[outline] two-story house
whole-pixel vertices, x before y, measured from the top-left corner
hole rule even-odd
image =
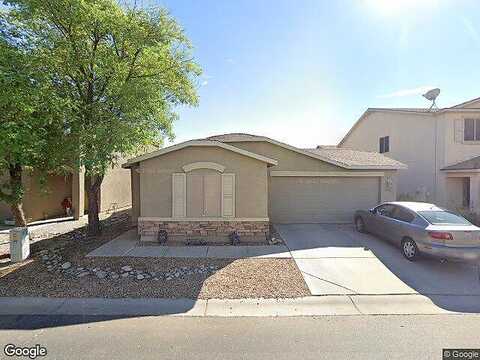
[[[432,110],[409,108],[368,108],[340,142],[339,147],[379,152],[408,165],[408,169],[398,172],[398,200],[413,200],[433,202],[453,210],[467,209],[478,213],[480,209],[480,97],[452,107]]]

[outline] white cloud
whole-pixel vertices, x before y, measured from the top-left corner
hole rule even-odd
[[[231,64],[235,64],[235,60],[231,58],[227,58],[226,61],[227,63]]]
[[[421,95],[434,88],[436,87],[431,85],[425,85],[427,86],[422,86],[415,88],[398,90],[391,93],[380,95],[376,97],[380,98],[386,98],[403,97],[417,95]]]
[[[205,86],[208,85],[208,81],[207,80],[203,80],[205,81],[201,82],[201,86]]]

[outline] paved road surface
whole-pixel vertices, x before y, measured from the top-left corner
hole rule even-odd
[[[300,359],[441,359],[441,349],[445,347],[480,348],[480,315],[425,316],[353,316],[286,318],[181,318],[151,317],[109,320],[92,317],[44,317],[40,316],[0,317],[0,342],[2,349],[5,344],[31,345],[40,344],[46,346],[48,351],[47,359],[116,359],[120,360],[145,359],[257,359],[265,360]],[[7,358],[1,353],[0,358]]]

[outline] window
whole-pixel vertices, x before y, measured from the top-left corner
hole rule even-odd
[[[381,153],[385,153],[389,152],[389,136],[384,136],[386,137],[381,137],[379,140],[379,152]]]
[[[437,225],[443,225],[447,224],[458,225],[471,225],[466,219],[460,216],[450,212],[444,211],[420,211],[419,214],[425,218],[430,224]]]
[[[414,220],[415,216],[410,212],[409,211],[398,206],[396,206],[393,211],[392,213],[392,217],[397,220],[405,222],[410,223]]]
[[[480,141],[480,119],[465,119],[464,122],[464,141]]]
[[[375,213],[380,215],[388,217],[392,217],[392,213],[394,208],[394,206],[390,204],[379,205],[375,210]]]
[[[470,178],[463,178],[463,189],[462,206],[466,208],[470,206]]]

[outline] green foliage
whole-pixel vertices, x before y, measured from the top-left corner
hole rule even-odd
[[[14,28],[6,28],[2,26],[0,33],[0,173],[0,200],[13,204],[21,203],[24,191],[21,181],[21,173],[23,168],[36,168],[39,174],[45,174],[51,169],[60,170],[63,156],[59,150],[64,130],[63,118],[66,113],[62,113],[63,104],[62,99],[57,98],[50,79],[31,52],[28,41],[24,35],[19,42]],[[4,24],[0,17],[0,25]]]
[[[109,0],[19,0],[7,2],[14,7],[9,13],[8,21],[23,30],[22,35],[31,37],[36,56],[54,81],[57,96],[63,99],[62,106],[70,116],[65,121],[69,131],[69,142],[77,145],[78,165],[84,165],[88,176],[103,176],[108,168],[115,164],[118,156],[124,156],[136,152],[139,148],[161,143],[163,137],[173,138],[172,123],[177,117],[174,110],[179,104],[196,105],[197,101],[195,78],[200,74],[200,67],[192,60],[190,43],[177,23],[162,9],[147,10],[120,7],[117,2]]]

